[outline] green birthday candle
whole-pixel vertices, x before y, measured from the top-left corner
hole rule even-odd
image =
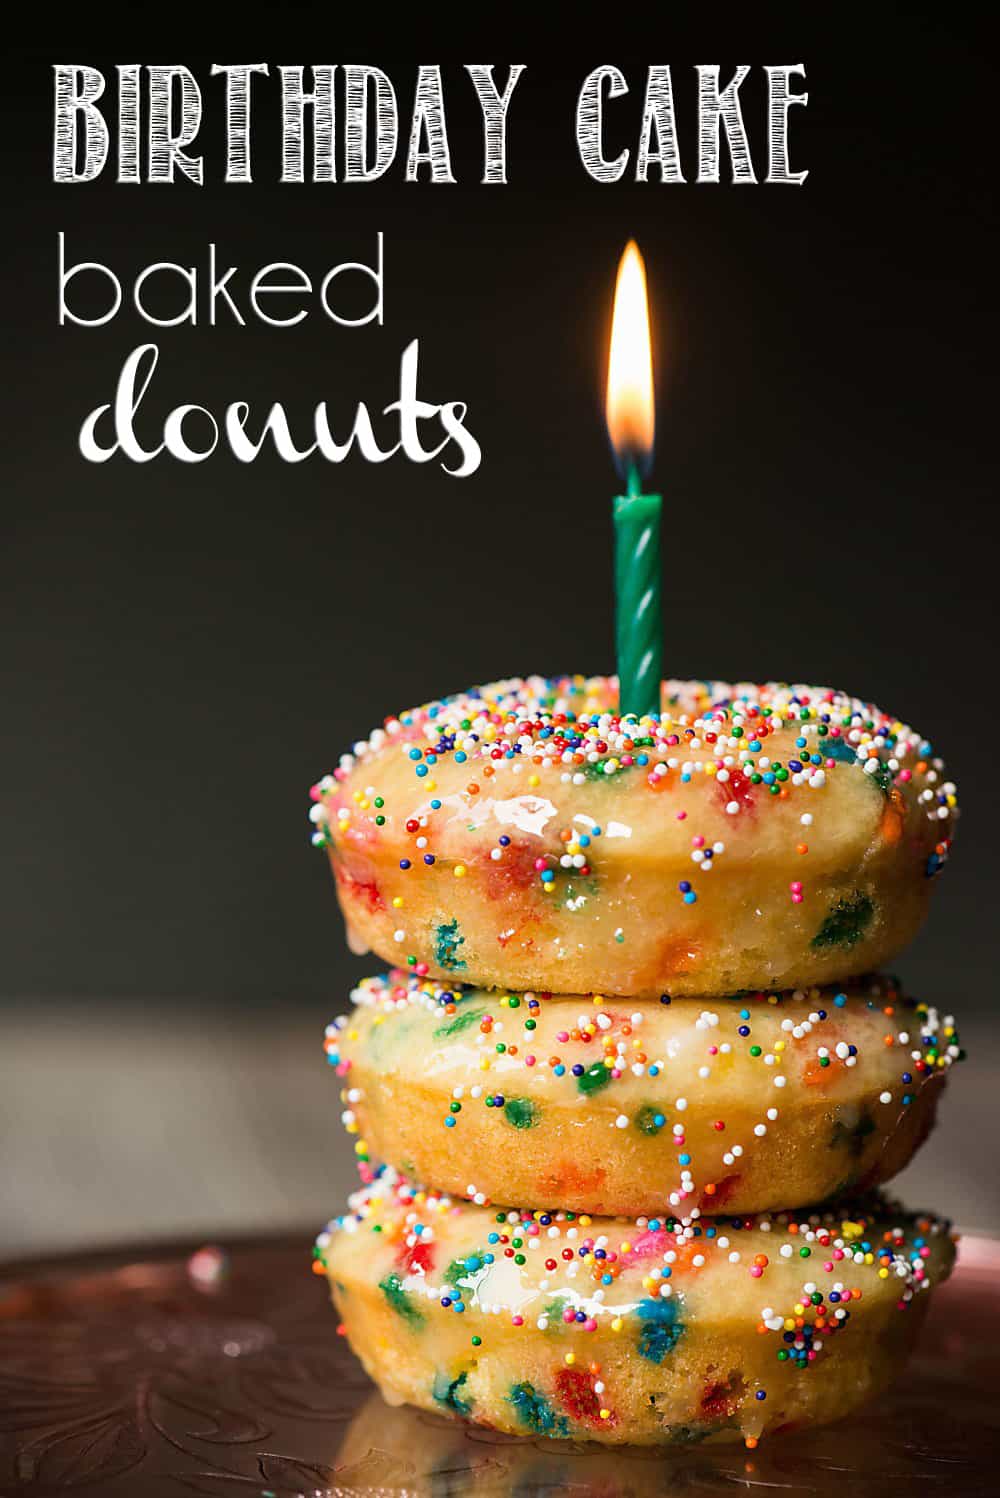
[[[660,685],[662,677],[662,624],[660,539],[662,496],[641,493],[637,470],[630,468],[627,494],[614,497],[616,621],[616,644],[620,712],[641,715],[660,711]]]
[[[641,493],[640,467],[652,451],[654,432],[654,405],[652,359],[644,262],[636,244],[631,240],[621,257],[616,285],[608,370],[607,417],[609,435],[627,479],[627,493],[614,498],[616,642],[620,713],[641,715],[660,711],[662,663],[662,618],[660,537],[662,496]]]

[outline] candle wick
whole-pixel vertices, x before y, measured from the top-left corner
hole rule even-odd
[[[639,472],[637,467],[634,463],[630,463],[628,468],[627,477],[627,494],[629,498],[637,498],[641,493],[641,481]]]

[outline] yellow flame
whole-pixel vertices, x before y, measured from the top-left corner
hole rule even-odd
[[[652,452],[655,424],[652,358],[645,268],[643,258],[633,239],[626,245],[618,269],[611,332],[606,401],[606,419],[610,439],[620,458],[648,456]]]

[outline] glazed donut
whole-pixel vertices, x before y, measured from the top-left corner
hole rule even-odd
[[[417,973],[496,987],[648,997],[721,995],[834,981],[878,967],[910,941],[926,914],[932,879],[946,860],[957,810],[954,786],[922,737],[873,706],[824,688],[666,681],[659,716],[618,718],[613,678],[502,681],[392,717],[313,787],[314,842],[328,849],[352,948],[411,965]]]
[[[388,1401],[443,1411],[505,1432],[637,1444],[741,1436],[753,1444],[770,1429],[835,1420],[887,1385],[907,1356],[927,1303],[926,1291],[948,1275],[955,1255],[945,1222],[900,1214],[886,1203],[754,1218],[611,1220],[540,1211],[494,1212],[419,1189],[387,1169],[351,1198],[349,1213],[331,1223],[317,1241],[315,1269],[326,1274],[349,1343]]]
[[[894,979],[873,978],[841,988],[756,995],[706,1008],[701,1001],[610,1003],[605,1000],[450,988],[400,971],[363,981],[353,994],[354,1012],[328,1025],[324,1049],[342,1081],[343,1121],[359,1138],[357,1150],[479,1204],[545,1201],[552,1207],[610,1215],[688,1210],[748,1212],[813,1201],[882,1183],[903,1168],[931,1128],[947,1069],[962,1054],[953,1020],[903,997]]]

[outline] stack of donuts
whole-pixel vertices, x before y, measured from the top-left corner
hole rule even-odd
[[[950,1065],[962,1056],[954,1023],[879,971],[916,933],[949,850],[957,811],[955,792],[929,742],[874,706],[822,687],[665,681],[659,714],[619,716],[614,678],[500,681],[390,718],[313,788],[314,841],[328,851],[353,951],[372,950],[392,968],[359,984],[351,1013],[328,1026],[325,1043],[361,1168],[362,1187],[318,1239],[314,1268],[327,1276],[346,1336],[387,1400],[450,1413],[506,1432],[625,1444],[741,1437],[751,1447],[768,1431],[835,1419],[886,1386],[910,1349],[933,1287],[950,1273],[955,1249],[946,1221],[903,1211],[877,1189],[904,1166],[928,1134]]]

